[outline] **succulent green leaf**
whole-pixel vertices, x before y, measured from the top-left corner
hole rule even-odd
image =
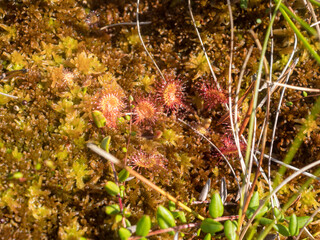
[[[180,212],[172,212],[173,215],[175,219],[179,218],[182,223],[186,223],[186,219],[185,215],[183,211],[178,211]]]
[[[106,119],[103,114],[103,113],[97,110],[96,110],[92,112],[92,116],[95,124],[98,128],[101,128],[105,126],[106,124]]]
[[[101,148],[107,152],[109,152],[110,145],[111,139],[111,138],[112,137],[108,136],[106,137],[101,141],[100,146]]]
[[[265,226],[266,226],[272,223],[273,221],[273,220],[263,217],[261,217],[259,221],[260,223],[261,224]]]
[[[106,206],[105,210],[106,214],[111,215],[120,213],[120,206],[117,204],[111,204],[113,205]]]
[[[176,206],[174,202],[170,200],[168,206],[168,207],[170,211],[174,211],[176,208]]]
[[[119,194],[121,198],[123,198],[125,193],[125,187],[126,186],[122,185],[118,188],[120,189],[120,194]]]
[[[264,214],[265,216],[266,211],[267,213],[269,209],[268,206],[264,206],[259,212],[256,216],[255,218],[259,218],[263,216]]]
[[[290,218],[289,225],[289,232],[291,236],[293,236],[297,235],[299,231],[298,224],[297,216],[294,214],[292,214]]]
[[[281,214],[281,212],[278,208],[274,208],[274,214],[277,218],[280,214],[280,216],[278,220],[278,221],[282,221],[281,222],[284,220],[284,216],[282,212]]]
[[[300,216],[302,217],[297,217],[298,227],[299,229],[302,228],[309,219],[311,217],[307,216]]]
[[[224,211],[224,207],[222,201],[222,200],[219,193],[214,193],[216,194],[213,194],[209,207],[209,213],[212,218],[217,218],[222,216]]]
[[[237,235],[236,233],[237,227],[236,223],[230,220],[227,220],[224,224],[224,230],[225,236],[226,236],[228,240],[236,240]]]
[[[127,240],[131,235],[130,231],[128,229],[121,227],[119,230],[119,236],[121,240]]]
[[[131,222],[127,219],[125,219],[126,227],[130,227],[131,226]]]
[[[307,97],[308,95],[309,94],[305,91],[302,92],[304,93],[302,93],[304,97]]]
[[[286,237],[290,236],[290,235],[289,231],[287,227],[281,224],[275,224],[273,228],[282,235]]]
[[[159,225],[161,229],[165,229],[167,228],[176,226],[174,218],[171,212],[167,209],[161,205],[160,205],[157,210],[157,220]]]
[[[182,223],[186,223],[187,221],[186,220],[185,213],[183,211],[179,211],[178,213],[178,217]]]
[[[113,181],[108,181],[106,185],[105,186],[106,191],[112,196],[117,196],[115,195],[119,194],[120,190],[116,183],[112,182]]]
[[[259,207],[259,194],[256,190],[253,194],[249,204],[248,208],[255,208]]]
[[[203,220],[200,226],[201,230],[206,233],[216,234],[214,233],[221,231],[222,231],[224,227],[223,226],[220,222],[214,221],[214,220],[210,218],[207,218]]]
[[[138,221],[136,229],[136,235],[144,237],[145,236],[147,236],[151,228],[151,221],[149,216],[145,215]]]
[[[212,238],[211,239],[211,234],[209,233],[207,233],[203,240],[211,240]]]
[[[197,236],[200,236],[201,232],[201,228],[200,227],[197,231]]]
[[[117,223],[121,222],[123,217],[122,214],[117,214],[114,219],[115,223]]]
[[[130,175],[128,171],[124,169],[122,169],[118,175],[119,179],[119,182],[124,182],[129,176]]]

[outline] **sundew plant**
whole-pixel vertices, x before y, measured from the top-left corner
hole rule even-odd
[[[320,80],[319,73],[320,55],[319,1],[315,0],[278,1],[244,0],[237,1],[177,0],[138,1],[107,0],[88,1],[65,0],[14,0],[0,2],[0,167],[0,236],[5,239],[208,239],[318,239],[320,235],[319,212],[320,117]]]

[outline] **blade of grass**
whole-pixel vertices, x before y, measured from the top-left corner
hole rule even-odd
[[[319,2],[315,0],[309,0],[309,2],[311,2],[313,4],[318,6],[319,8],[320,6],[320,2]]]
[[[318,19],[313,7],[313,6],[309,1],[305,0],[304,0],[306,7],[311,14],[314,21],[314,22],[318,22]],[[319,25],[316,24],[315,27],[317,31],[318,36],[318,40],[320,40],[320,29]],[[311,24],[310,27],[312,27],[315,25]]]
[[[317,31],[308,24],[298,16],[295,14],[288,8],[282,3],[281,3],[279,11],[283,14],[284,11],[286,13],[293,18],[298,22],[299,22],[301,26],[305,28],[308,32],[315,36],[317,36]]]
[[[320,57],[316,52],[311,46],[309,43],[299,30],[295,25],[287,14],[283,9],[281,12],[283,16],[288,23],[289,25],[293,30],[306,48],[316,60],[320,65]]]

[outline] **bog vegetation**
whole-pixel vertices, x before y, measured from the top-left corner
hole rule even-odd
[[[138,239],[148,236],[152,239],[229,239],[311,239],[318,239],[320,234],[319,220],[320,184],[316,169],[320,159],[320,102],[316,100],[320,92],[319,55],[320,46],[319,5],[318,0],[272,1],[253,0],[249,1],[167,0],[126,1],[120,0],[98,1],[54,0],[13,0],[0,2],[0,150],[0,234],[3,239]],[[112,155],[121,161],[108,162]],[[293,181],[285,181],[290,175]]]

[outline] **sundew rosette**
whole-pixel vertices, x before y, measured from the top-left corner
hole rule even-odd
[[[151,172],[155,172],[157,173],[165,171],[168,160],[161,154],[157,153],[148,153],[144,151],[140,150],[135,153],[129,157],[128,161],[128,165],[131,166],[138,171],[141,171],[142,169],[146,169],[150,171]]]
[[[104,116],[106,120],[106,127],[112,128],[116,128],[117,126],[117,119],[122,116],[123,112],[124,109],[126,105],[124,101],[122,92],[118,91],[106,90],[102,90],[101,92],[97,93],[96,97],[94,97],[98,100],[96,100],[95,110],[99,110]]]

